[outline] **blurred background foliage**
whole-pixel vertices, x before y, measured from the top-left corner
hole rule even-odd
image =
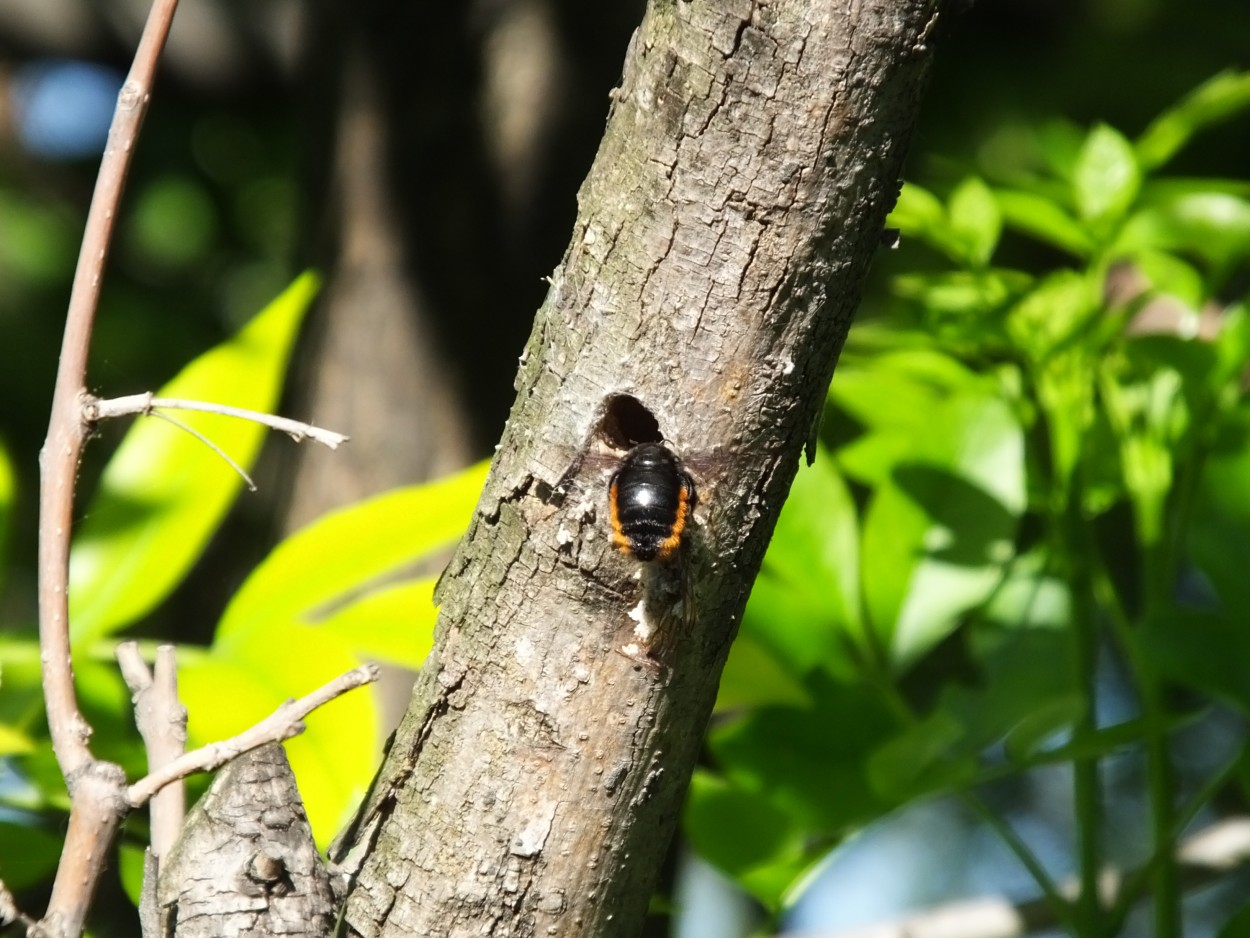
[[[1102,862],[1137,868],[1191,823],[1244,813],[1245,613],[1239,548],[1246,533],[1246,259],[1250,251],[1250,129],[1245,76],[1230,72],[1161,123],[1156,118],[1222,70],[1247,67],[1245,0],[982,0],[947,23],[896,215],[902,247],[881,257],[830,395],[820,460],[799,476],[735,647],[674,865],[672,917],[657,916],[654,932],[723,936],[784,927],[845,929],[913,907],[982,893],[1029,899]],[[364,656],[413,667],[429,648],[429,587],[481,484],[481,467],[426,488],[415,484],[486,456],[509,407],[516,359],[569,229],[639,4],[482,0],[461,4],[188,0],[180,12],[130,182],[92,350],[91,388],[111,396],[174,385],[202,397],[283,411],[352,434],[348,450],[325,455],[215,423],[209,432],[255,473],[261,493],[237,498],[239,479],[162,423],[105,428],[83,467],[75,575],[77,669],[98,752],[141,774],[141,754],[109,649],[118,635],[179,642],[196,740],[227,733]],[[57,852],[65,797],[44,740],[33,635],[36,477],[70,276],[109,111],[145,10],[130,0],[0,0],[0,825],[0,876],[36,910]],[[371,774],[370,754],[405,697],[399,670],[389,696],[344,700],[317,717],[291,752],[320,840],[329,838]],[[1161,899],[1099,911],[1054,898],[1054,918],[1078,934],[1166,934],[1181,897],[1161,862]],[[95,933],[130,934],[144,819],[133,818]],[[1240,878],[1184,901],[1185,935],[1237,934]]]

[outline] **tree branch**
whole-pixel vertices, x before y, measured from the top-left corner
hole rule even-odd
[[[363,857],[345,907],[346,933],[372,936],[476,933],[637,935],[699,749],[727,650],[804,445],[808,443],[898,182],[926,71],[935,0],[655,2],[632,41],[601,149],[579,195],[579,220],[522,358],[517,398],[475,517],[443,580],[438,637],[371,797],[332,853],[336,860]],[[697,484],[698,502],[675,560],[647,568],[610,547],[607,467],[593,457],[600,447],[619,457],[635,443],[664,439],[683,457]],[[646,647],[634,630],[647,623]]]
[[[70,938],[81,935],[90,899],[114,837],[127,809],[124,799],[125,778],[119,767],[95,761],[87,744],[91,730],[78,708],[74,685],[68,617],[69,550],[76,476],[87,429],[83,411],[88,350],[109,246],[137,135],[148,105],[155,69],[176,9],[176,0],[156,0],[149,14],[129,75],[121,90],[88,215],[70,297],[46,440],[40,454],[39,587],[39,624],[43,689],[52,747],[71,796],[69,824],[45,919],[31,930],[31,935]]]
[[[303,422],[251,410],[214,403],[170,398],[158,398],[149,392],[110,399],[93,399],[87,407],[87,420],[94,420],[136,414],[150,414],[159,409],[174,409],[210,413],[252,421],[286,433],[297,442],[310,439],[333,450],[350,439],[348,436]]]
[[[135,143],[149,102],[156,65],[171,24],[178,0],[156,0],[149,14],[130,72],[121,90],[88,215],[72,288],[54,392],[48,435],[40,455],[41,473],[39,541],[39,613],[43,682],[50,733],[58,762],[72,794],[75,778],[92,759],[87,743],[91,731],[78,709],[73,683],[68,614],[68,564],[75,481],[87,427],[84,413],[86,366],[95,313],[98,307],[104,267]]]
[[[351,690],[377,680],[380,672],[377,665],[370,663],[349,671],[304,697],[284,703],[269,717],[245,731],[227,740],[210,744],[182,755],[130,786],[126,793],[127,803],[133,808],[142,806],[165,786],[199,772],[211,771],[243,753],[272,742],[279,742],[304,732],[303,718],[317,708]]]
[[[187,735],[187,712],[178,699],[175,648],[170,645],[159,646],[153,674],[143,660],[135,642],[124,642],[118,648],[116,654],[123,676],[132,693],[137,726],[145,744],[149,773],[161,770],[184,754]],[[157,860],[166,856],[179,836],[185,811],[185,793],[180,781],[169,783],[150,799],[150,850]]]

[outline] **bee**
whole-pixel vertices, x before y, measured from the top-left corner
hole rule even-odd
[[[698,498],[694,482],[674,453],[660,443],[648,442],[636,445],[625,454],[609,481],[609,518],[613,544],[624,554],[643,562],[670,560],[679,551]]]

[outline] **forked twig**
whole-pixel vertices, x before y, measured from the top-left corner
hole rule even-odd
[[[130,805],[137,808],[143,805],[166,785],[202,771],[210,771],[243,753],[272,742],[279,742],[304,732],[303,718],[315,709],[351,690],[377,680],[380,672],[377,665],[369,663],[349,671],[315,691],[297,700],[287,700],[272,715],[232,738],[218,743],[212,743],[183,755],[130,786],[126,794]]]

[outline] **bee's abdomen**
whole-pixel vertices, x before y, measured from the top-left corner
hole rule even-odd
[[[693,481],[681,468],[676,456],[660,444],[648,443],[637,446],[626,454],[610,483],[609,496],[613,542],[620,550],[642,561],[666,560],[679,549],[695,499]]]

